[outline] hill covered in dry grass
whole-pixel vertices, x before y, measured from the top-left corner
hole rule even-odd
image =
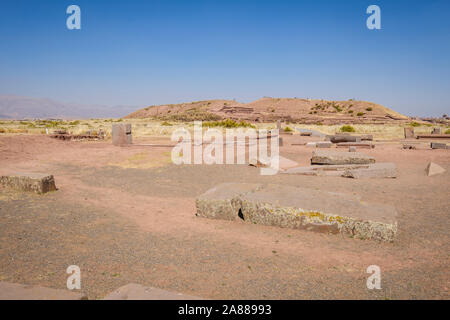
[[[313,99],[285,98],[263,98],[246,104],[231,100],[215,100],[199,101],[187,103],[152,106],[134,112],[125,117],[130,119],[135,118],[154,118],[171,121],[216,120],[224,119],[243,120],[255,122],[271,122],[279,120],[285,121],[314,124],[319,123],[325,124],[348,123],[385,123],[395,121],[408,121],[409,118],[381,105],[371,102],[350,100],[344,101],[333,101]]]

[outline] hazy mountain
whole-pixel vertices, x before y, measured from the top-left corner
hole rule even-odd
[[[8,95],[0,95],[0,118],[7,119],[42,118],[74,118],[78,119],[89,118],[119,118],[124,116],[137,109],[137,106],[118,106],[90,105],[63,103],[44,98],[36,98]]]

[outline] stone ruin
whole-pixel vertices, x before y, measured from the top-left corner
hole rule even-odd
[[[392,206],[368,203],[362,202],[359,197],[352,195],[326,192],[297,187],[270,184],[224,183],[209,190],[196,199],[197,216],[209,218],[235,221],[240,220],[256,224],[314,231],[335,234],[341,234],[360,239],[368,239],[392,242],[397,232],[396,210]]]
[[[93,131],[86,131],[85,133],[81,134],[73,134],[69,133],[65,130],[57,130],[53,132],[53,134],[49,137],[56,139],[67,141],[73,140],[74,141],[81,141],[85,140],[89,141],[104,140],[105,138],[105,133],[102,129],[97,132]]]
[[[131,124],[123,123],[117,124],[117,123],[112,125],[112,144],[116,146],[124,146],[131,145],[132,143],[132,128]]]

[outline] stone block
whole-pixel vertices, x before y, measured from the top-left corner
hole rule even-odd
[[[10,175],[4,175],[0,177],[0,182],[3,186],[11,188],[19,191],[34,192],[39,194],[43,194],[48,192],[57,190],[55,185],[55,181],[53,175],[36,173],[17,173]]]
[[[311,164],[330,165],[360,164],[364,164],[375,163],[375,158],[371,156],[362,153],[356,152],[343,152],[328,150],[315,150],[312,155]]]
[[[103,300],[202,300],[202,298],[186,295],[152,287],[147,287],[137,284],[131,283],[117,289],[106,296]]]
[[[0,300],[87,300],[87,296],[82,293],[74,291],[70,291],[65,289],[56,289],[37,286],[31,285],[24,285],[4,282],[0,282]]]
[[[410,139],[415,137],[414,132],[414,128],[412,127],[405,127],[404,130],[404,135],[405,139]]]
[[[254,224],[258,224],[331,233],[339,233],[361,239],[371,239],[383,241],[393,241],[397,231],[396,212],[395,208],[386,205],[372,204],[362,202],[359,197],[340,193],[325,192],[303,188],[280,185],[262,185],[249,187],[247,183],[242,188],[246,192],[233,192],[233,205],[229,206],[234,212],[233,216]],[[216,187],[207,192],[207,196],[202,195],[202,202],[212,202],[210,206],[197,202],[197,210],[203,212],[202,216],[218,218],[223,217],[228,220],[229,215],[222,215],[223,207],[216,204],[230,198],[230,189],[237,189],[239,184],[227,184]],[[211,212],[204,213],[206,208]]]
[[[431,142],[430,147],[431,145],[431,149],[448,149],[447,145],[444,143]]]
[[[349,152],[356,152],[356,147],[354,146],[350,146],[349,148]]]
[[[370,178],[397,178],[397,169],[395,163],[375,163],[370,165],[366,168],[361,168],[349,169],[345,171],[341,176],[351,178],[357,179]]]
[[[331,148],[332,144],[330,141],[319,141],[321,142],[316,142],[316,147],[319,148]]]
[[[197,215],[203,217],[226,220],[235,220],[238,218],[239,204],[239,196],[256,190],[262,186],[259,184],[235,183],[223,183],[207,191],[196,199]]]
[[[364,148],[369,149],[375,148],[375,145],[371,143],[367,142],[340,142],[342,143],[337,143],[336,146],[338,148],[344,148],[352,146],[360,148]]]
[[[348,142],[361,142],[361,137],[359,136],[352,136],[348,134],[337,134],[339,135],[334,135],[328,136],[329,140],[333,143]]]
[[[431,162],[427,165],[426,172],[428,176],[431,176],[444,173],[446,170],[440,166],[432,162]]]
[[[132,143],[132,129],[131,124],[121,123],[117,123],[119,124],[113,124],[112,127],[112,141],[113,145],[118,146],[122,146],[131,145]]]

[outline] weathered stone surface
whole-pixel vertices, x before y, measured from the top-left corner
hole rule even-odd
[[[340,142],[342,143],[337,143],[336,146],[338,148],[344,148],[352,146],[360,148],[365,148],[370,149],[375,148],[375,145],[371,143],[365,142]]]
[[[310,166],[305,166],[288,169],[280,173],[287,174],[307,175],[314,176],[341,176],[346,170],[351,169],[364,168],[368,168],[369,165],[312,165]]]
[[[57,190],[55,184],[53,175],[36,173],[17,173],[10,175],[5,175],[0,177],[0,184],[7,187],[20,191],[34,192],[40,194],[46,193],[48,192]]]
[[[342,152],[330,150],[315,150],[312,155],[311,164],[323,164],[334,165],[357,164],[364,164],[375,163],[375,158],[371,156],[362,153],[356,152]]]
[[[300,132],[300,135],[303,136],[312,136],[312,132]]]
[[[365,135],[361,135],[361,141],[373,141],[373,135],[367,134]]]
[[[439,174],[444,173],[446,170],[440,166],[432,162],[431,162],[427,165],[426,172],[428,176],[431,176]]]
[[[180,293],[176,293],[152,287],[147,287],[137,284],[131,283],[117,289],[106,296],[103,300],[201,300],[203,299],[195,296],[184,295]]]
[[[234,192],[233,206],[229,206],[234,212],[234,217],[238,217],[250,223],[331,233],[340,233],[362,239],[373,239],[383,241],[393,241],[397,231],[396,210],[390,206],[364,203],[359,198],[352,195],[333,193],[288,186],[276,185],[254,186],[250,188],[246,183],[242,188],[245,192]],[[197,201],[197,211],[216,210],[216,213],[201,214],[204,216],[217,218],[223,216],[222,206],[217,206],[217,203],[221,202],[226,198],[230,199],[230,194],[222,195],[228,188],[237,189],[239,184],[220,185],[209,191],[206,197],[203,196],[202,201],[210,201],[214,203],[208,206],[202,205],[200,209]],[[232,220],[227,213],[226,220]]]
[[[117,124],[113,124],[112,127],[112,141],[113,145],[118,146],[124,146],[132,144],[132,129],[131,124],[121,123]]]
[[[444,143],[431,142],[430,146],[432,150],[433,149],[448,149],[447,145]]]
[[[78,292],[61,289],[56,289],[37,286],[31,285],[24,285],[4,282],[0,282],[0,300],[84,300],[88,298],[83,294]]]
[[[196,199],[197,215],[199,216],[216,219],[229,220],[235,220],[238,218],[239,204],[239,196],[256,190],[262,186],[259,184],[233,183],[223,183],[207,191]]]
[[[448,134],[444,134],[438,135],[440,134],[430,134],[428,135],[423,134],[415,136],[417,137],[415,138],[419,139],[450,139],[450,135]]]
[[[346,170],[342,175],[344,177],[359,179],[366,178],[397,178],[397,169],[395,163],[375,163],[370,165],[366,168],[359,168]]]
[[[320,142],[316,142],[316,147],[319,148],[331,148],[332,144],[330,141],[318,141]]]
[[[349,148],[349,152],[356,152],[357,151],[355,146],[350,146]]]
[[[361,142],[361,137],[359,136],[352,136],[348,134],[339,134],[337,135],[331,135],[326,137],[333,143],[348,142]]]
[[[412,127],[405,127],[404,129],[404,133],[405,139],[415,138],[414,137],[414,128]]]
[[[340,176],[358,179],[365,178],[395,178],[397,175],[397,170],[395,164],[391,163],[373,163],[371,164],[338,165],[315,165],[291,168],[280,173],[283,174],[294,174],[298,175],[321,176]]]
[[[300,132],[301,136],[303,132],[304,133],[311,133],[311,136],[318,137],[324,137],[327,135],[319,131],[311,129],[298,128],[296,127],[295,129]]]

